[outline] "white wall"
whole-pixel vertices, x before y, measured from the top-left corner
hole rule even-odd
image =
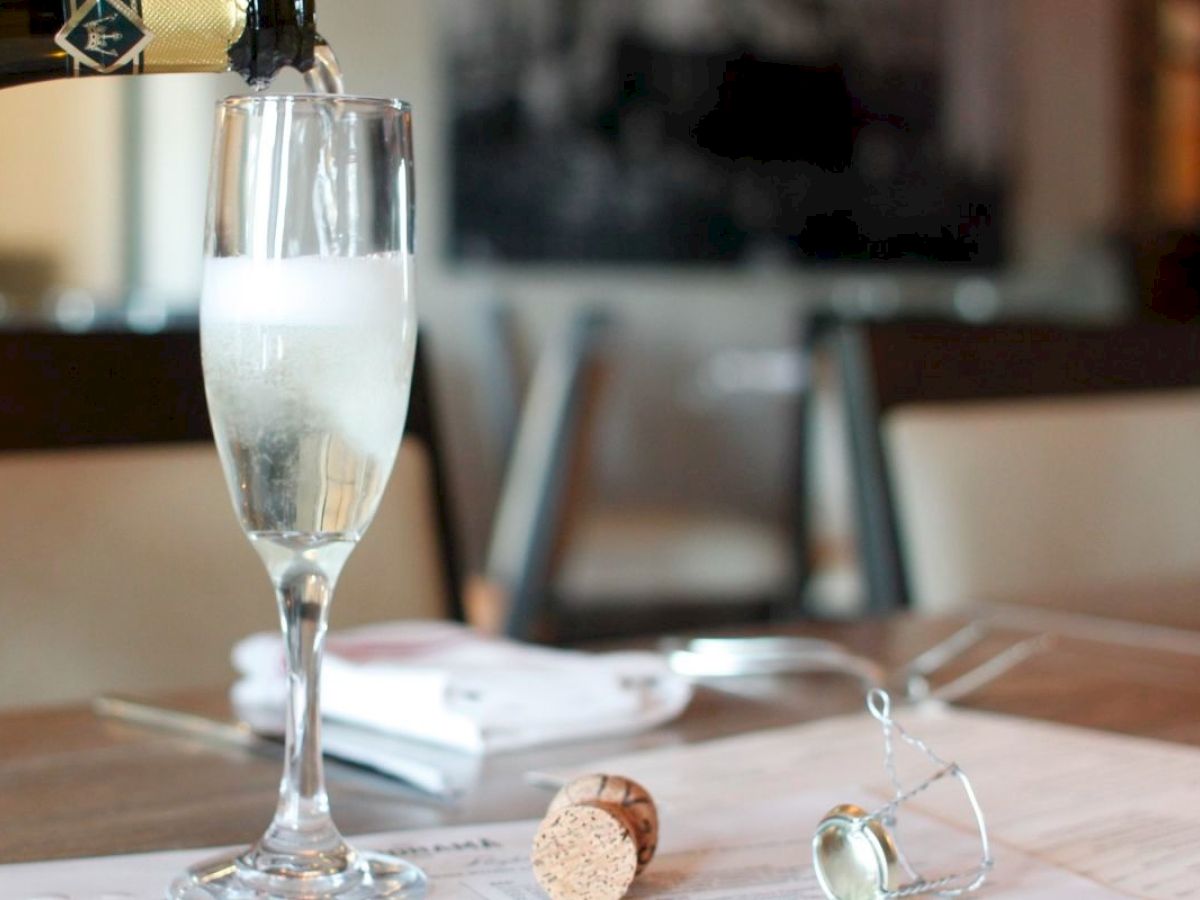
[[[117,295],[124,284],[126,221],[123,159],[124,85],[90,78],[82,84],[46,83],[0,91],[0,212],[0,253],[48,257],[54,260],[63,286],[87,288],[105,294]]]
[[[140,182],[136,198],[138,218],[136,264],[130,275],[133,288],[172,308],[194,308],[201,276],[206,197],[205,185],[212,140],[214,105],[223,88],[237,88],[236,82],[190,75],[166,75],[139,79],[131,90],[131,105],[135,111],[132,124],[138,136]]]

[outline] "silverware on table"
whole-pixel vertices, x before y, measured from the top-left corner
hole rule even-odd
[[[388,776],[432,799],[449,802],[464,793],[478,775],[479,759],[472,755],[435,747],[335,722],[323,722],[323,756],[336,762]],[[100,696],[93,701],[93,712],[105,718],[162,730],[214,745],[240,748],[256,754],[278,757],[283,753],[282,728],[256,728],[245,722],[224,720],[117,696]]]
[[[666,653],[669,666],[678,674],[688,677],[725,677],[826,672],[836,672],[858,678],[868,686],[882,685],[885,675],[883,668],[872,660],[854,654],[834,642],[814,638],[769,636],[765,637],[704,637],[687,640],[667,639],[660,643],[660,649]]]
[[[719,678],[762,675],[825,673],[841,674],[856,678],[868,689],[896,683],[905,703],[953,702],[991,682],[1025,660],[1049,648],[1053,639],[1044,633],[1017,642],[964,673],[934,688],[931,677],[981,642],[993,628],[983,621],[976,621],[929,648],[891,674],[875,661],[854,653],[836,642],[816,638],[777,636],[751,637],[705,637],[690,639],[669,638],[659,643],[673,671],[688,678]]]

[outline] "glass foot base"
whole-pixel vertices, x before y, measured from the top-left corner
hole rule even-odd
[[[337,874],[314,877],[289,877],[264,873],[247,864],[246,855],[209,861],[194,867],[174,881],[167,892],[167,900],[327,900],[374,900],[378,898],[401,898],[411,900],[424,897],[428,887],[427,877],[419,868],[401,859],[380,853],[357,852],[350,868]]]

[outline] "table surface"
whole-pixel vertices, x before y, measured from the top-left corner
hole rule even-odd
[[[280,768],[279,760],[134,725],[99,719],[83,705],[0,714],[0,863],[244,843],[259,837],[273,809]],[[1061,631],[1074,631],[1074,613],[1087,612],[1081,630],[1096,624],[1092,616],[1157,623],[1152,629],[1137,625],[1113,635],[1116,641],[1065,635],[1052,646],[961,701],[966,706],[1200,745],[1200,650],[1188,651],[1190,639],[1200,649],[1200,585],[1176,585],[1056,600],[1056,608],[1071,610]],[[345,834],[541,816],[550,796],[525,782],[526,771],[574,765],[617,753],[681,744],[761,728],[793,724],[861,709],[862,695],[858,683],[829,674],[713,680],[701,685],[688,712],[674,723],[649,733],[498,756],[485,760],[475,789],[452,805],[416,795],[391,779],[331,763],[326,770],[335,817]],[[843,624],[801,623],[774,626],[771,632],[829,637],[894,669],[963,626],[965,619],[929,619],[906,615]],[[954,665],[959,671],[985,660],[1032,630],[999,627]],[[223,689],[157,698],[160,703],[228,717]],[[1153,645],[1162,636],[1181,639],[1174,651]]]

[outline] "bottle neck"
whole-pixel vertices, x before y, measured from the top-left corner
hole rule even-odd
[[[246,12],[246,27],[240,39],[229,48],[230,67],[252,84],[266,83],[282,68],[291,67],[303,72],[311,68],[315,48],[322,42],[316,32],[314,12],[315,0],[250,0]]]
[[[0,87],[33,81],[83,75],[169,72],[236,71],[251,83],[266,83],[284,66],[307,72],[312,66],[315,50],[324,43],[315,32],[314,0],[124,0],[119,5],[109,0],[0,0]]]

